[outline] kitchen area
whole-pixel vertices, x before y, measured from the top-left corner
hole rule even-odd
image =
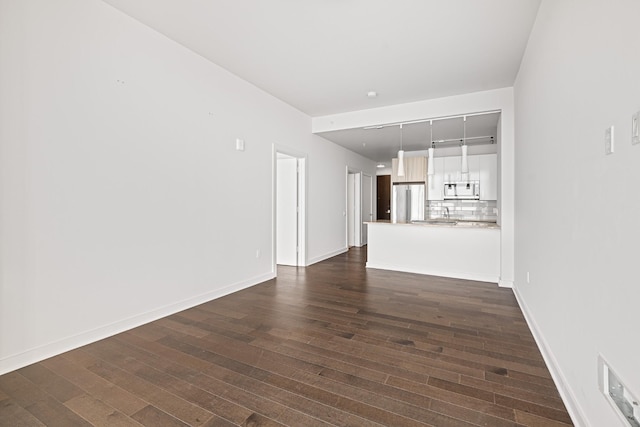
[[[365,222],[368,229],[367,267],[498,283],[500,278],[499,157],[499,112],[490,112],[393,125],[395,131],[400,133],[400,148],[388,167],[380,161],[378,177],[390,176],[389,201],[378,199],[378,203],[388,203],[388,217]],[[415,137],[419,132],[423,140],[423,150],[402,149],[415,146],[403,143],[406,139]],[[385,192],[378,188],[378,195]]]

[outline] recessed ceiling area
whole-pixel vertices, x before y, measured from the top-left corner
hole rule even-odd
[[[399,124],[377,128],[359,128],[316,133],[320,136],[372,160],[379,163],[389,163],[391,158],[397,157],[397,152],[400,148],[401,133]],[[499,111],[490,113],[467,116],[465,126],[463,117],[433,119],[433,141],[454,140],[446,143],[436,142],[436,148],[458,146],[464,138],[466,128],[467,143],[471,146],[478,144],[491,144],[491,136],[495,144],[497,133],[497,128],[500,115]],[[402,128],[402,148],[406,151],[416,151],[429,149],[431,136],[429,120],[424,122],[404,124]],[[475,140],[479,137],[489,137]]]

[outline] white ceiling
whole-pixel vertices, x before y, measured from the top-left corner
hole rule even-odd
[[[197,0],[103,0],[118,9],[312,117],[512,86],[541,0],[198,0]],[[351,145],[365,135],[359,131],[353,135],[328,135],[335,143]],[[366,96],[368,91],[376,91],[379,97],[371,99]],[[365,151],[365,156],[375,159],[374,153]]]

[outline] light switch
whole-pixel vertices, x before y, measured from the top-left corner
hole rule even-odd
[[[614,128],[615,127],[611,126],[605,130],[605,154],[612,154],[614,151]]]
[[[632,117],[632,144],[639,144],[640,142],[640,111],[637,111]]]
[[[236,139],[236,150],[239,151],[244,151],[245,147],[245,141],[242,139]]]

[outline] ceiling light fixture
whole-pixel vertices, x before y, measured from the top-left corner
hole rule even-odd
[[[433,122],[431,119],[430,124],[430,144],[428,150],[428,160],[427,171],[428,175],[433,176],[435,171],[434,170],[434,154],[433,131]]]
[[[398,163],[397,176],[402,177],[405,175],[404,164],[403,137],[403,126],[404,125],[400,124],[400,149],[398,152]]]
[[[467,117],[465,116],[464,115],[463,122],[463,137],[461,149],[462,149],[462,153],[461,172],[463,174],[468,174],[469,171],[468,164],[467,150],[468,148],[466,144],[466,121]]]
[[[372,98],[376,98],[377,96],[377,92],[373,91],[369,91],[367,94],[367,97]]]
[[[409,124],[413,124],[429,122],[434,120],[437,121],[460,118],[463,117],[470,117],[486,115],[491,114],[501,113],[501,110],[493,110],[489,111],[475,113],[470,113],[463,115],[457,115],[436,117],[411,121],[399,122],[388,123],[380,125],[376,125],[368,126],[362,128],[363,130],[376,129],[380,129],[386,127],[394,127],[403,124],[407,125]]]
[[[494,136],[486,135],[487,136],[470,137],[466,137],[465,141],[467,146],[469,146],[473,144],[480,145],[495,144],[496,142]],[[433,140],[434,147],[437,144],[449,144],[455,142],[460,145],[462,140],[459,138],[452,138],[448,139]]]
[[[381,163],[379,163],[378,165],[377,163],[377,168],[385,168],[385,165]]]

